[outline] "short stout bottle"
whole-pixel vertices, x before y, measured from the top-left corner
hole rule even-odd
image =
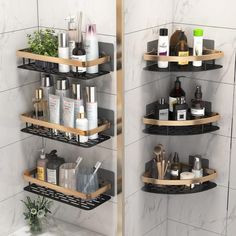
[[[183,121],[183,120],[187,120],[188,106],[186,103],[185,98],[186,97],[181,97],[179,98],[178,96],[177,101],[178,102],[174,104],[174,120]]]
[[[203,101],[202,100],[202,95],[201,86],[197,86],[196,88],[195,95],[195,99],[192,100],[191,110],[191,114],[192,118],[197,119],[201,118],[205,116],[205,105]]]
[[[177,77],[175,83],[174,87],[171,91],[169,97],[169,109],[170,113],[169,115],[169,119],[174,119],[173,108],[175,103],[177,103],[177,98],[184,97],[185,97],[185,93],[183,89],[181,87],[181,83],[179,79],[181,77]]]
[[[178,43],[180,39],[182,33],[182,29],[181,28],[177,28],[175,32],[172,35],[170,39],[170,54],[171,56],[175,56],[175,50],[176,46]],[[185,34],[181,37],[185,37],[184,38],[186,41],[187,43],[187,36],[186,38]]]
[[[177,152],[175,152],[175,154],[171,164],[171,168],[170,172],[171,176],[171,179],[175,180],[179,179],[181,171],[181,164],[179,160],[179,157]]]
[[[169,105],[165,102],[165,98],[160,98],[158,102],[158,104],[156,104],[155,109],[155,119],[162,120],[168,120],[169,118]]]
[[[176,56],[182,57],[189,56],[189,48],[187,43],[186,36],[184,33],[184,31],[181,31],[181,33],[179,41],[176,46],[175,51]],[[180,61],[179,60],[178,65],[188,65],[188,61],[186,60],[182,61]]]

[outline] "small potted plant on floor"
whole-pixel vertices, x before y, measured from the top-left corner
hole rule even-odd
[[[55,57],[59,56],[58,55],[58,39],[53,29],[41,29],[37,31],[36,31],[32,34],[28,34],[27,36],[28,40],[29,50],[31,53],[48,56]],[[36,61],[36,66],[37,66],[44,69],[52,69],[58,64],[48,62]]]
[[[28,223],[30,228],[30,232],[35,235],[36,235],[42,232],[42,221],[46,218],[48,213],[51,213],[50,209],[52,202],[43,197],[40,197],[38,196],[37,200],[33,200],[28,196],[27,195],[26,201],[22,201],[26,207],[26,211],[22,214],[25,216],[25,219]]]

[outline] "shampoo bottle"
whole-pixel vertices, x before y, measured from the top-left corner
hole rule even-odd
[[[47,167],[48,159],[46,157],[44,149],[42,149],[41,152],[40,156],[37,161],[37,178],[42,181],[46,181],[47,180],[46,175]]]
[[[99,58],[99,53],[98,40],[96,34],[96,25],[94,24],[89,24],[88,26],[87,24],[86,35],[85,45],[86,55],[86,59],[89,61],[94,60]],[[87,72],[92,74],[94,73],[98,73],[98,65],[96,65],[87,68]]]
[[[92,86],[87,86],[86,89],[86,95],[87,99],[86,104],[87,113],[87,117],[89,125],[89,130],[96,128],[97,128],[98,124],[98,107],[96,97],[96,87]],[[89,139],[96,139],[98,138],[98,134],[94,134],[89,136]]]
[[[193,53],[194,56],[201,56],[203,51],[203,30],[201,29],[195,29],[193,32],[194,36],[194,40]],[[193,66],[198,67],[202,66],[202,61],[193,61]]]
[[[161,28],[159,33],[158,50],[158,56],[169,56],[169,42],[168,33],[168,29],[164,28]],[[168,66],[168,61],[158,61],[158,67],[161,68],[167,68]]]
[[[65,59],[69,59],[69,52],[68,41],[68,37],[67,33],[59,33],[58,38],[58,57],[61,58]],[[59,72],[66,73],[70,71],[70,66],[68,65],[63,64],[59,64]]]
[[[76,128],[81,130],[83,131],[87,131],[88,129],[88,119],[85,118],[84,110],[84,106],[80,106],[80,112],[78,118],[76,120]],[[84,143],[88,141],[88,136],[86,136],[80,135],[79,138],[79,142]]]

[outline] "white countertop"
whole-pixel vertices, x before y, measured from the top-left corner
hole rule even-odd
[[[45,233],[45,231],[41,234],[38,235],[40,236],[102,236],[102,235],[88,230],[65,222],[54,219],[52,221],[52,218],[47,226],[47,229]],[[12,233],[8,236],[30,236],[32,235],[29,230],[29,228],[30,227],[26,226],[22,228],[13,233]]]

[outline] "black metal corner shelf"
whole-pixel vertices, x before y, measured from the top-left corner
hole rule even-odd
[[[168,186],[158,185],[149,184],[145,184],[142,188],[143,191],[152,193],[161,194],[190,194],[197,193],[209,190],[214,188],[218,185],[216,183],[208,181],[198,185],[195,185],[194,188],[191,188],[187,186],[183,185],[178,186],[172,185]]]
[[[98,197],[94,199],[89,200],[85,200],[71,196],[68,196],[64,194],[48,188],[34,184],[30,184],[24,188],[24,190],[35,194],[43,196],[62,203],[85,210],[92,210],[97,207],[106,202],[110,200],[111,198],[110,196],[103,194]]]
[[[77,141],[74,137],[71,139],[66,138],[64,133],[60,132],[58,132],[58,135],[53,134],[52,130],[48,128],[43,127],[41,126],[31,125],[21,129],[22,132],[38,136],[50,139],[61,142],[78,146],[86,148],[90,148],[99,144],[111,138],[109,136],[102,134],[98,134],[98,138],[93,140],[89,140],[89,141],[85,143],[81,143]]]
[[[109,71],[105,71],[101,70],[97,73],[91,74],[88,73],[80,75],[81,74],[71,72],[65,73],[63,73],[59,72],[58,68],[56,65],[53,67],[47,66],[49,67],[40,67],[35,64],[35,62],[31,62],[23,64],[17,67],[20,69],[21,69],[38,72],[46,73],[58,76],[64,76],[78,79],[83,80],[88,80],[93,79],[98,77],[103,76],[110,73]]]
[[[205,125],[186,126],[160,126],[150,125],[152,126],[147,125],[143,132],[149,134],[157,135],[174,136],[193,135],[195,135],[213,132],[219,130],[219,127],[211,124],[203,124]]]
[[[184,66],[180,66],[176,63],[174,62],[170,62],[168,68],[159,68],[157,64],[156,63],[148,66],[143,69],[147,71],[158,72],[197,72],[208,71],[212,70],[221,69],[223,66],[215,64],[216,63],[209,64],[211,63],[203,63],[201,67],[196,67],[191,64],[193,63],[189,63],[189,64]]]

